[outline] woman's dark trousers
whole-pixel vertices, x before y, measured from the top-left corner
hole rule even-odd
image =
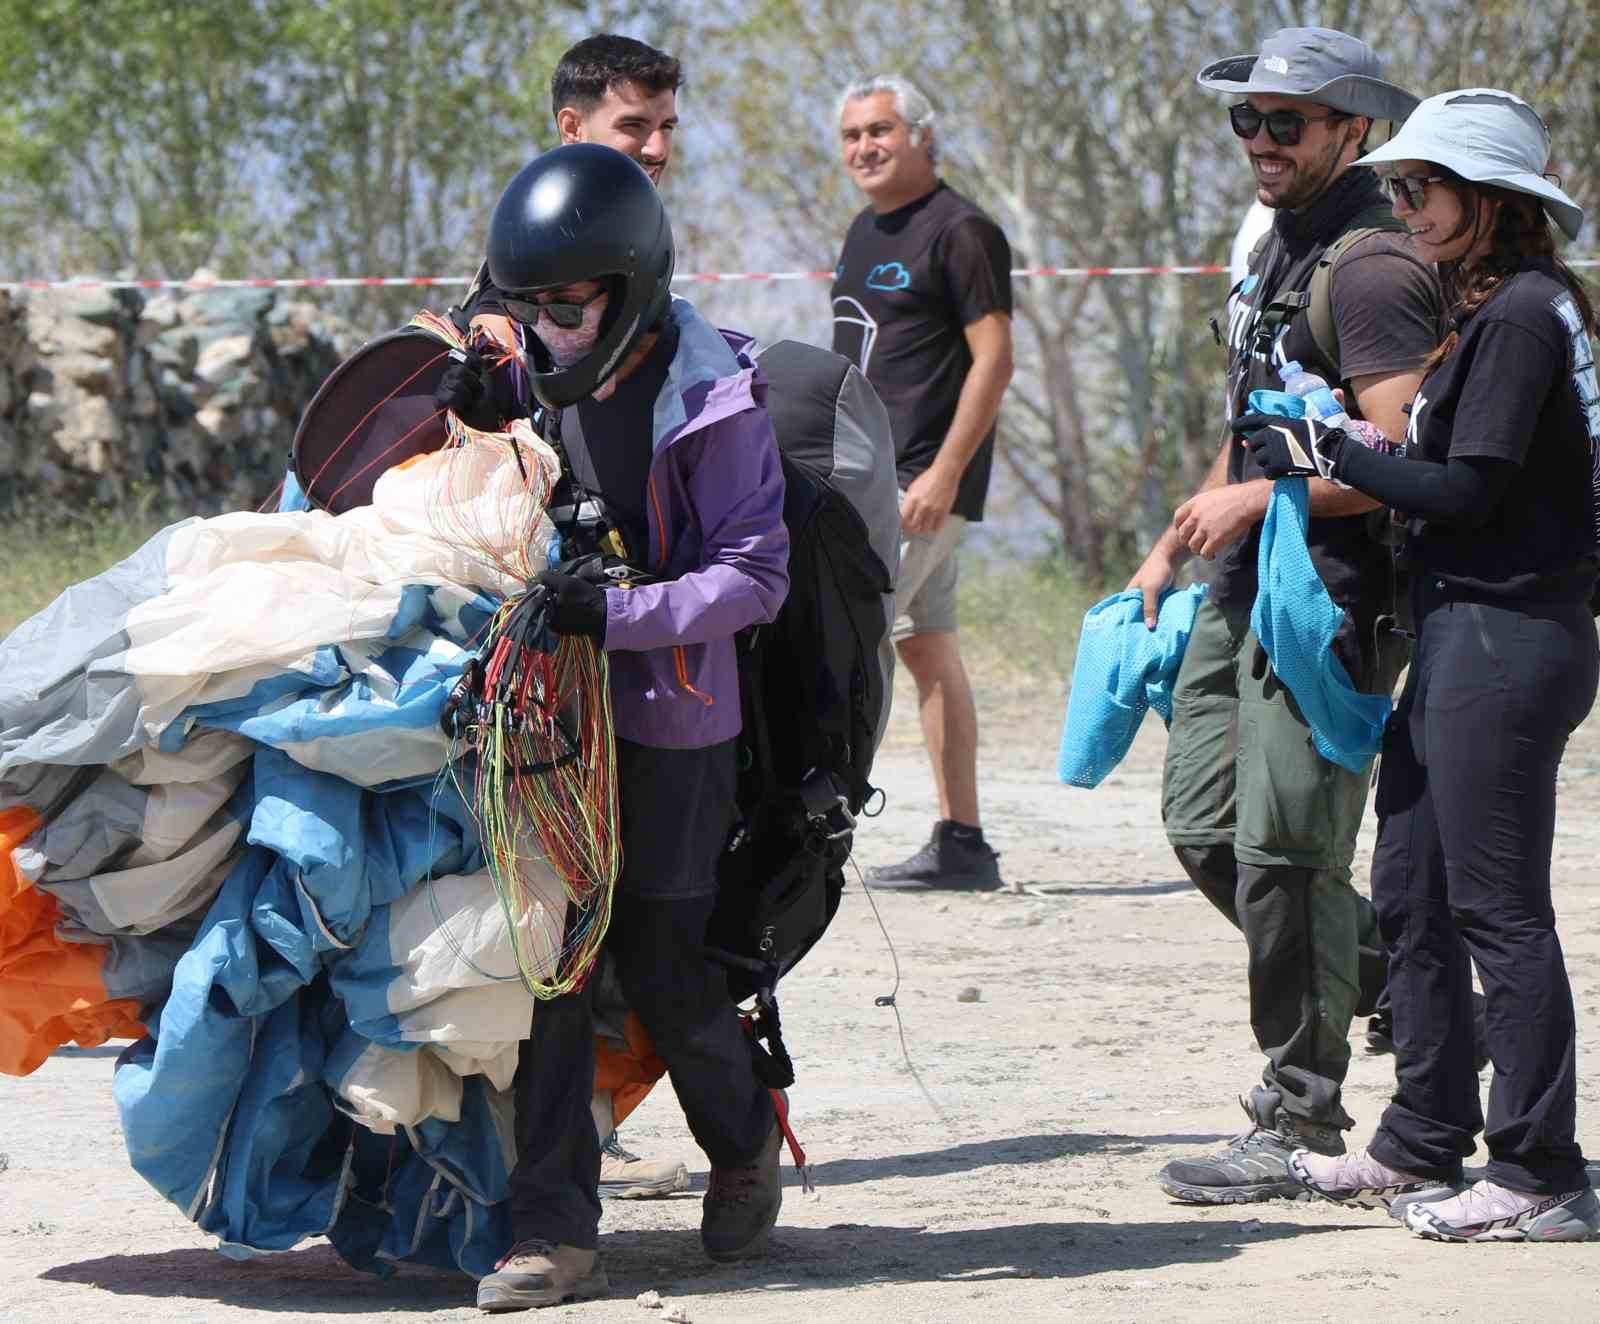
[[[1421,1176],[1456,1182],[1478,1131],[1485,1131],[1489,1180],[1518,1191],[1551,1195],[1586,1187],[1584,1159],[1575,1140],[1575,1035],[1573,1002],[1552,908],[1550,878],[1558,767],[1569,736],[1594,704],[1597,673],[1596,628],[1585,603],[1514,607],[1451,599],[1431,580],[1417,592],[1418,645],[1405,691],[1386,733],[1376,802],[1380,823],[1371,888],[1389,957],[1389,989],[1393,1004],[1398,1086],[1369,1150],[1384,1164]],[[1475,965],[1487,1002],[1487,1035],[1494,1072],[1485,1127],[1473,1057],[1471,967]]]

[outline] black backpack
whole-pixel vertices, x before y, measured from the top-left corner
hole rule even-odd
[[[780,342],[760,354],[786,485],[784,517],[790,537],[789,593],[774,622],[742,633],[738,650],[743,726],[737,799],[739,820],[719,865],[719,899],[708,929],[706,953],[725,967],[734,1001],[756,997],[755,1033],[767,1041],[771,1057],[757,1057],[770,1086],[793,1081],[777,1018],[775,985],[821,938],[839,905],[856,819],[874,794],[868,778],[889,702],[886,658],[893,580],[888,564],[897,551],[897,493],[886,416],[864,379],[840,356],[796,342]]]

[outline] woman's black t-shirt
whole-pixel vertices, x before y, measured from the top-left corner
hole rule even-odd
[[[1502,459],[1518,466],[1498,506],[1483,524],[1469,529],[1426,520],[1413,520],[1405,558],[1414,571],[1470,596],[1531,601],[1588,599],[1594,588],[1600,539],[1600,394],[1590,339],[1568,287],[1550,270],[1532,268],[1512,275],[1461,329],[1458,347],[1424,379],[1411,406],[1407,450],[1413,458],[1442,464],[1451,456]]]

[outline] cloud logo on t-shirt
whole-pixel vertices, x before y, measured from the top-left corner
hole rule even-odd
[[[869,273],[866,283],[869,289],[892,292],[909,288],[910,276],[906,267],[898,261],[875,266]]]

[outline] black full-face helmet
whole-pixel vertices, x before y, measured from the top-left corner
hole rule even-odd
[[[513,178],[493,210],[487,244],[489,278],[509,297],[529,296],[585,280],[600,280],[610,295],[594,351],[569,368],[557,369],[535,335],[527,337],[534,362],[532,382],[535,395],[546,407],[563,408],[592,395],[667,311],[675,252],[669,221],[656,188],[644,170],[624,154],[603,144],[565,144],[534,159]]]

